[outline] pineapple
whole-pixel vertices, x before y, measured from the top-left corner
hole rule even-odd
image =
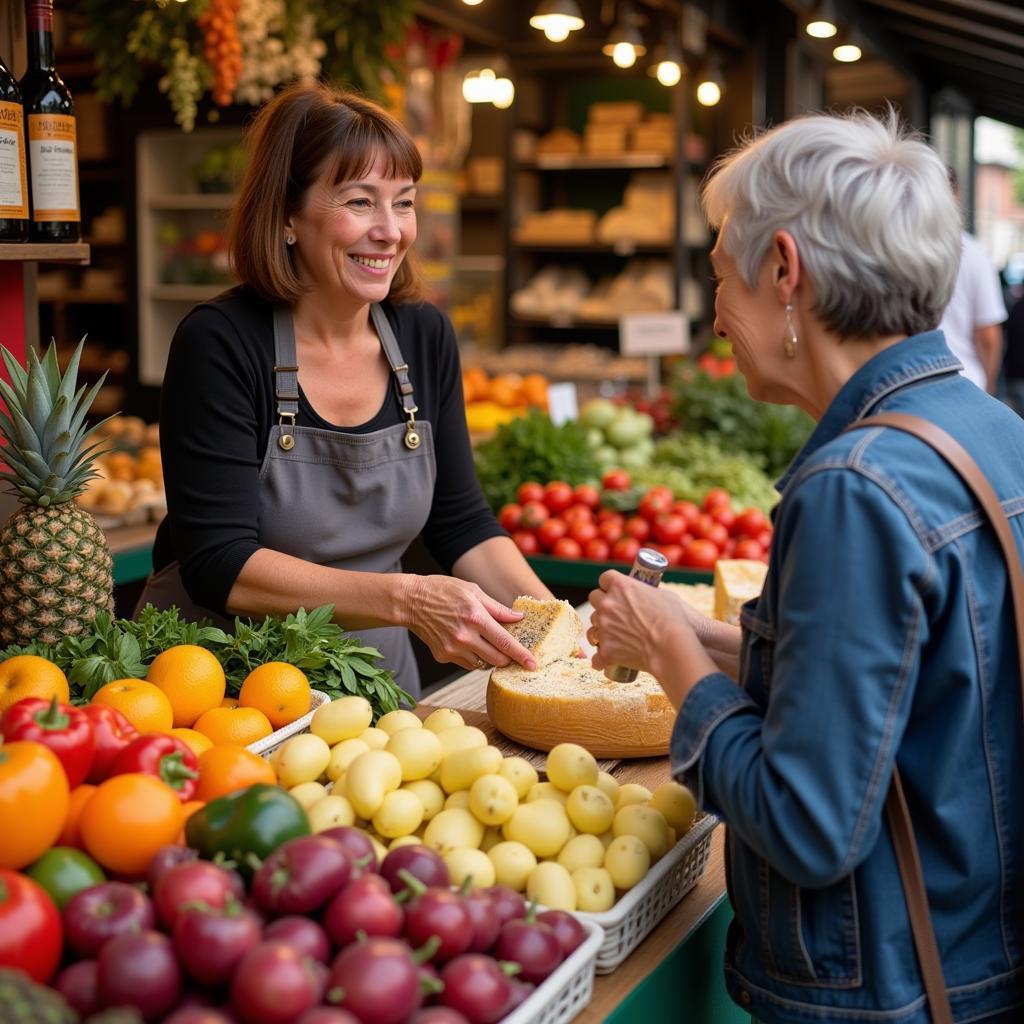
[[[0,349],[11,383],[0,380],[0,391],[8,409],[0,412],[0,433],[7,442],[0,455],[9,468],[0,477],[12,484],[22,506],[9,517],[0,532],[0,642],[25,646],[32,639],[51,646],[64,637],[87,633],[98,611],[113,613],[112,559],[106,538],[94,519],[73,500],[96,474],[92,466],[99,444],[84,446],[97,427],[87,428],[84,419],[103,381],[74,391],[84,340],[79,344],[62,379],[52,341],[42,360],[30,347],[25,369],[3,345]]]

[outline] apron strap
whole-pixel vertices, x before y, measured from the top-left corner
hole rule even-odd
[[[375,303],[370,305],[370,314],[381,343],[382,348],[394,375],[400,402],[406,418],[406,431],[404,442],[407,448],[413,450],[419,447],[421,440],[420,435],[416,427],[415,414],[418,410],[414,400],[412,384],[408,374],[408,364],[404,362],[396,337],[386,316],[379,304]]]
[[[294,446],[294,432],[298,407],[298,371],[294,328],[291,307],[278,303],[273,310],[273,325],[275,356],[274,368],[276,408],[280,430],[278,444],[283,451],[290,451]],[[289,420],[287,428],[284,421]]]

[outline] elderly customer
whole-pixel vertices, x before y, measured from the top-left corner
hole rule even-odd
[[[723,158],[704,190],[705,213],[719,234],[712,257],[717,276],[716,333],[729,336],[752,397],[800,406],[817,420],[816,429],[781,481],[769,571],[762,596],[744,607],[739,628],[701,618],[673,596],[609,571],[593,594],[595,667],[624,663],[654,673],[679,710],[672,743],[673,768],[707,810],[726,821],[729,891],[735,914],[724,965],[731,996],[758,1020],[772,1024],[923,1024],[931,1020],[883,806],[895,765],[899,766],[919,846],[928,900],[954,1019],[974,1023],[1024,1021],[1024,820],[1021,694],[1008,574],[995,537],[966,487],[944,459],[916,437],[894,429],[843,430],[861,417],[900,411],[930,420],[955,437],[980,465],[1010,518],[1018,550],[1024,541],[1024,422],[965,378],[936,326],[953,290],[960,248],[960,220],[941,160],[922,142],[903,133],[895,120],[858,116],[811,116],[783,124]]]

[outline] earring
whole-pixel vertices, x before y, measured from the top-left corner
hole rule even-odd
[[[295,244],[296,240],[295,236],[292,234],[287,235],[285,240],[287,245],[291,246]]]
[[[792,304],[787,302],[786,309],[786,326],[783,338],[783,346],[786,357],[792,360],[796,355],[798,342],[798,338],[792,320]]]

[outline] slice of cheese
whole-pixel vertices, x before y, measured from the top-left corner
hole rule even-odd
[[[506,624],[506,628],[513,637],[533,654],[539,669],[560,659],[570,657],[578,648],[583,629],[581,618],[567,601],[542,601],[526,596],[519,596],[513,603],[512,610],[524,612],[524,617],[517,622]]]
[[[719,620],[733,624],[738,624],[741,607],[746,602],[758,596],[761,592],[767,571],[767,564],[757,560],[733,559],[735,560],[720,560],[715,564],[714,581],[714,617]]]
[[[714,618],[715,602],[715,589],[712,585],[706,584],[667,583],[663,582],[660,587],[673,593],[701,614],[709,618]]]

